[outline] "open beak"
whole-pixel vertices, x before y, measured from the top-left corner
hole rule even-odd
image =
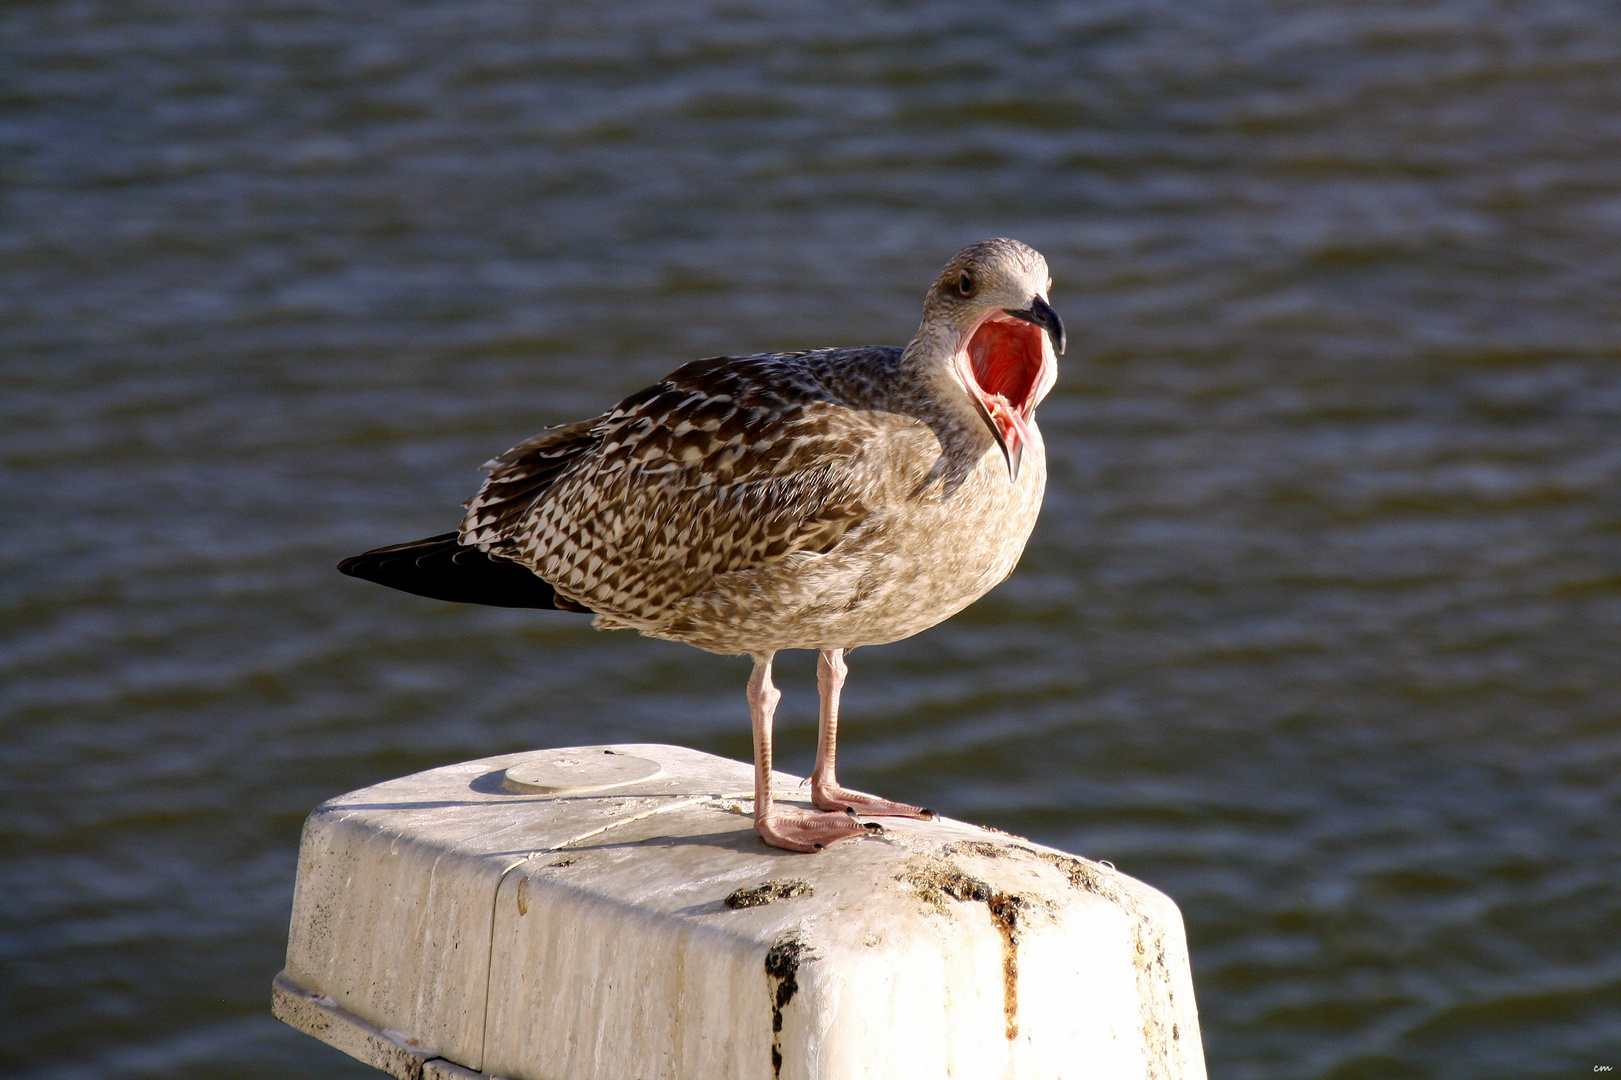
[[[1045,330],[1049,336],[1055,354],[1062,355],[1065,350],[1065,331],[1058,313],[1043,299],[1035,297],[1028,310],[1003,309],[1006,314],[1033,324]]]
[[[956,355],[957,374],[1005,457],[1011,480],[1018,481],[1024,448],[1031,443],[1033,410],[1056,380],[1055,356],[1064,348],[1064,328],[1058,315],[1044,299],[1033,297],[1027,310],[1004,309],[987,315],[973,328]]]

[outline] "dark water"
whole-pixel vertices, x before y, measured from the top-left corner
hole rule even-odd
[[[1018,236],[1047,253],[1073,343],[1042,416],[1054,463],[1045,515],[1018,574],[951,624],[852,659],[846,757],[851,782],[1104,859],[1172,894],[1187,916],[1211,1076],[1225,1080],[1575,1077],[1621,1061],[1621,527],[1621,9],[1609,2],[1184,0],[659,3],[655,2],[13,2],[0,10],[1,785],[0,1073],[37,1080],[375,1076],[269,1018],[302,816],[327,795],[442,763],[535,746],[636,738],[746,757],[745,664],[548,615],[438,605],[338,577],[339,556],[452,527],[482,460],[544,424],[579,418],[688,359],[717,352],[906,340],[930,275],[954,249],[986,234]],[[811,664],[784,662],[786,767],[807,767],[815,723]]]

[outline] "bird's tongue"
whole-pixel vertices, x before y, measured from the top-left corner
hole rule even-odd
[[[982,323],[971,336],[964,351],[970,390],[1002,447],[1015,479],[1022,453],[1030,438],[1028,421],[1034,409],[1046,363],[1043,330],[1028,323],[1015,320],[990,319]]]

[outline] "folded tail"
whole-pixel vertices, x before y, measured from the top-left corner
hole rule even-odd
[[[524,566],[459,543],[456,531],[416,541],[380,548],[344,560],[337,565],[341,573],[433,599],[493,606],[536,608],[586,612],[590,610],[556,594],[550,585]]]

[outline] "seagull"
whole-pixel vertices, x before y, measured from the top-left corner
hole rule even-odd
[[[768,845],[802,853],[881,829],[861,817],[930,818],[930,810],[847,790],[836,779],[837,716],[849,649],[904,639],[955,614],[1010,575],[1035,524],[1045,487],[1045,454],[1033,411],[1054,385],[1064,326],[1048,300],[1051,282],[1044,257],[1019,241],[997,238],[974,243],[950,259],[927,292],[919,331],[906,347],[875,346],[709,358],[689,363],[598,416],[545,429],[483,465],[487,476],[455,532],[366,552],[338,564],[344,574],[439,600],[593,613],[599,629],[624,629],[754,661],[746,691],[754,734],[754,831]],[[770,677],[775,653],[789,649],[817,650],[820,705],[816,759],[809,785],[814,811],[776,804],[771,795],[773,715],[780,696]]]

